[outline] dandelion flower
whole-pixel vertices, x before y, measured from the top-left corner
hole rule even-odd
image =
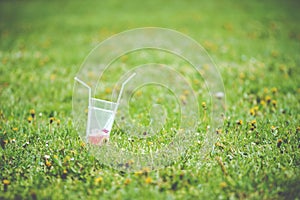
[[[220,185],[221,188],[223,189],[227,187],[227,183],[225,182],[221,182]]]
[[[81,147],[85,147],[85,143],[83,142],[81,142],[80,145]]]
[[[272,125],[271,128],[272,131],[276,130],[278,128]]]
[[[263,107],[264,106],[266,105],[266,102],[263,100],[261,100],[260,103]]]
[[[138,97],[142,96],[142,92],[143,91],[139,90],[134,94]]]
[[[265,99],[266,102],[269,103],[271,102],[271,97],[270,96],[266,96]]]
[[[139,176],[143,174],[143,171],[136,171],[134,174],[137,176]]]
[[[244,79],[245,78],[245,74],[244,73],[240,73],[239,75],[240,79]]]
[[[35,110],[33,109],[31,109],[30,112],[32,118],[36,117],[35,116]]]
[[[251,122],[250,120],[250,126],[251,124],[250,130],[253,131],[256,127],[256,120],[252,120]]]
[[[147,175],[150,171],[150,169],[146,167],[142,169],[144,175]]]
[[[28,123],[31,123],[33,119],[32,116],[29,116],[27,119]]]
[[[280,148],[281,144],[282,146],[283,140],[282,139],[278,139],[277,143],[277,147]]]
[[[187,100],[186,96],[182,95],[181,94],[180,99],[183,104],[186,104],[186,98]]]
[[[222,133],[222,129],[217,129],[216,132],[217,134],[221,134]]]
[[[50,124],[52,124],[54,122],[55,118],[54,117],[50,117],[49,120]]]
[[[6,179],[5,179],[2,181],[4,185],[4,191],[6,192],[8,188],[8,186],[10,183],[10,181]]]
[[[153,181],[151,177],[147,177],[145,180],[145,183],[149,184],[153,182],[151,181]]]
[[[127,178],[126,178],[124,182],[125,185],[128,185],[131,181],[131,179]]]
[[[103,178],[100,176],[101,177],[97,177],[95,180],[96,185],[97,184],[103,182]]]
[[[8,140],[3,140],[3,143],[6,144],[8,143]]]
[[[225,147],[222,143],[218,142],[217,143],[216,141],[215,146],[223,148],[225,148]]]
[[[204,109],[208,108],[206,107],[206,103],[204,102],[201,103],[203,109]]]
[[[276,100],[272,100],[272,104],[275,108],[277,105],[277,101]]]
[[[49,161],[47,159],[45,163],[47,167],[51,167],[52,165],[53,164]]]
[[[112,91],[112,89],[110,88],[106,88],[105,91],[106,94],[110,94]]]
[[[251,121],[250,124],[252,125],[256,125],[256,120],[255,119]]]
[[[183,92],[185,96],[189,95],[190,93],[190,91],[188,90],[184,90]]]
[[[236,123],[238,124],[236,125],[242,125],[243,123],[243,121],[242,120],[238,120]]]
[[[10,181],[6,179],[4,179],[3,182],[4,185],[9,185],[10,183]]]
[[[256,114],[254,109],[252,107],[249,112],[250,112],[250,115],[254,116]]]
[[[279,91],[278,90],[276,87],[273,87],[271,90],[272,93],[275,94]]]

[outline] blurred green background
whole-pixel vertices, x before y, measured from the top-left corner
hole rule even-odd
[[[92,198],[125,199],[140,198],[181,199],[185,198],[236,199],[294,199],[299,195],[299,140],[300,66],[300,24],[299,0],[281,0],[252,1],[222,0],[209,1],[185,0],[119,1],[115,0],[107,1],[35,1],[16,0],[6,1],[0,0],[0,70],[1,156],[0,162],[2,187],[0,191],[0,198],[86,198],[88,194]],[[151,26],[169,28],[188,35],[204,46],[217,65],[223,78],[227,97],[227,127],[223,127],[227,135],[222,136],[215,154],[209,156],[204,167],[200,169],[193,168],[191,164],[184,168],[180,162],[159,172],[150,173],[146,170],[138,174],[123,174],[104,167],[89,155],[75,132],[70,125],[71,121],[73,79],[81,64],[90,51],[100,42],[116,33],[134,28]],[[41,113],[40,126],[30,126],[28,119],[30,109],[34,109],[37,115]],[[54,117],[61,120],[61,129],[49,129],[49,117]],[[260,104],[261,100],[268,97],[272,98],[274,105],[269,104],[265,107]],[[257,120],[258,127],[253,133],[249,124],[250,120]],[[47,168],[44,156],[50,154],[53,166]],[[254,105],[260,107],[257,115],[248,114]],[[75,164],[70,164],[67,158],[71,153],[77,160]],[[243,120],[242,128],[237,127],[236,120]],[[53,142],[48,149],[44,145],[45,140]],[[26,141],[30,141],[31,145],[25,151]],[[60,166],[60,160],[68,164]],[[74,156],[72,151],[79,152]],[[229,159],[229,154],[235,158]]]

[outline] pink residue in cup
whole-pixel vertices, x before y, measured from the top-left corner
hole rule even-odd
[[[91,135],[88,136],[88,140],[90,144],[97,145],[101,145],[109,141],[109,131],[105,129],[104,129],[99,133],[95,133],[95,131],[93,131]]]

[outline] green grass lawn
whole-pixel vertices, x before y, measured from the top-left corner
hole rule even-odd
[[[58,1],[0,1],[0,195],[0,199],[177,199],[300,199],[300,55],[300,24],[299,2],[291,0],[283,1],[276,0],[258,1],[198,1],[194,0],[180,1],[136,1]],[[226,117],[214,150],[202,160],[199,150],[203,144],[203,140],[193,141],[187,152],[171,165],[161,169],[152,171],[148,167],[132,173],[121,172],[104,165],[92,155],[72,125],[72,100],[74,77],[88,53],[100,42],[116,33],[129,29],[153,26],[173,29],[188,35],[204,46],[217,65],[223,79],[226,92]],[[129,149],[143,141],[128,141],[126,136],[115,129],[112,137],[119,137],[124,140],[123,147]],[[150,99],[145,96],[133,105],[133,112],[142,113],[142,106]],[[201,106],[203,101],[209,106],[210,98],[202,98],[199,102],[200,112],[209,114],[210,109],[206,110]],[[169,129],[176,128],[169,124],[164,137],[168,138]],[[144,61],[131,59],[129,54],[128,62]],[[180,61],[166,59],[175,65]],[[145,146],[158,142],[155,138]],[[202,132],[206,129],[200,126],[198,130]],[[165,93],[156,92],[163,98]],[[153,53],[153,59],[157,59],[157,55]],[[108,94],[110,88],[105,88]],[[183,75],[188,71],[182,70]]]

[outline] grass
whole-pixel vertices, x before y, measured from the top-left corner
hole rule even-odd
[[[300,181],[300,125],[299,114],[300,108],[299,55],[300,46],[299,5],[297,1],[214,1],[150,1],[144,2],[136,1],[120,2],[114,1],[54,1],[50,2],[32,1],[0,1],[0,8],[0,154],[0,199],[69,199],[73,198],[92,199],[277,199],[299,199]],[[223,78],[226,94],[226,118],[213,152],[203,160],[199,160],[199,150],[203,140],[195,141],[183,156],[171,165],[159,170],[151,171],[146,168],[134,173],[123,173],[105,166],[87,151],[87,146],[80,138],[72,125],[72,105],[73,79],[85,57],[96,44],[114,34],[128,29],[147,26],[156,26],[174,29],[189,35],[205,47],[216,63]],[[121,137],[123,148],[132,148],[129,140],[116,129],[114,137]],[[199,101],[200,111],[203,115],[202,100],[209,105],[209,100],[204,98]],[[140,105],[134,104],[133,115],[141,109]],[[147,104],[148,98],[143,98],[138,102]],[[144,61],[128,59],[132,63]],[[176,59],[167,61],[179,64]],[[139,145],[139,141],[133,141],[134,145]],[[153,138],[154,145],[158,142]],[[138,95],[131,100],[135,101]]]

